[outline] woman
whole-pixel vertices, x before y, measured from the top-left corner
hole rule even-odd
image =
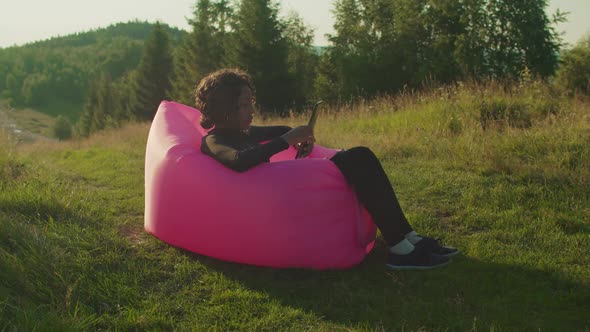
[[[224,69],[210,74],[201,80],[195,91],[196,106],[202,113],[201,126],[206,129],[214,127],[203,139],[201,150],[234,171],[243,172],[264,162],[268,162],[271,156],[294,145],[307,147],[302,156],[307,156],[312,151],[315,140],[312,129],[306,125],[293,128],[285,126],[251,126],[254,112],[254,88],[250,76],[245,72],[238,69]],[[432,238],[418,235],[412,228],[404,215],[389,181],[379,161],[370,149],[363,147],[356,147],[336,153],[331,159],[340,170],[372,217],[390,248],[386,265],[393,269],[427,269],[444,265],[451,261],[449,257],[458,253],[456,248],[441,245],[439,241]],[[265,144],[259,144],[265,141],[270,141]]]

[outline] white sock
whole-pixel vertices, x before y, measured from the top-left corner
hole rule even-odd
[[[406,239],[413,244],[415,244],[419,242],[419,241],[423,239],[422,237],[418,235],[415,231],[412,231],[405,235],[405,237]]]
[[[392,253],[399,255],[405,255],[410,253],[414,250],[414,246],[411,242],[406,239],[405,239],[393,246],[389,247],[389,251]]]

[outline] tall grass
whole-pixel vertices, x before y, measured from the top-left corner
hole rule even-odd
[[[366,145],[376,151],[383,159],[419,157],[431,159],[467,169],[523,176],[537,176],[566,179],[582,186],[587,185],[590,178],[588,163],[590,159],[588,129],[590,121],[590,113],[587,102],[564,97],[542,82],[533,81],[510,85],[493,81],[483,84],[457,84],[426,92],[409,93],[394,97],[386,96],[367,101],[361,101],[345,107],[330,107],[323,109],[316,130],[316,136],[320,144],[344,148],[356,145]],[[293,126],[305,124],[308,114],[292,115],[290,119],[272,119],[263,123],[270,124],[288,123]]]
[[[342,148],[363,145],[371,147],[379,156],[409,219],[419,232],[441,237],[464,252],[450,266],[427,272],[390,272],[383,266],[386,250],[381,241],[361,265],[346,271],[279,270],[226,263],[173,248],[143,232],[143,161],[149,125],[139,124],[95,134],[88,139],[65,142],[38,141],[34,144],[20,144],[0,131],[0,329],[36,330],[137,329],[168,330],[451,330],[587,330],[590,293],[590,182],[590,102],[565,98],[540,82],[530,81],[507,86],[496,82],[458,84],[434,90],[360,100],[348,106],[323,108],[316,129],[318,144]],[[287,124],[292,126],[307,123],[307,113],[286,118],[261,120],[256,124]]]

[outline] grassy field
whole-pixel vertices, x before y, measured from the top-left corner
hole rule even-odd
[[[365,261],[353,269],[342,271],[279,270],[223,262],[170,247],[143,232],[143,163],[148,124],[138,124],[100,133],[82,142],[19,144],[3,131],[0,136],[0,329],[37,330],[131,329],[178,330],[352,330],[375,331],[406,330],[539,330],[590,331],[590,102],[558,96],[541,84],[532,83],[507,89],[493,84],[448,87],[422,94],[409,94],[356,103],[344,109],[324,109],[315,132],[320,145],[345,148],[360,145],[370,146],[382,161],[410,221],[419,232],[440,236],[463,251],[450,266],[426,272],[394,272],[384,268],[386,249],[381,239]],[[304,124],[306,116],[260,120],[258,124]]]

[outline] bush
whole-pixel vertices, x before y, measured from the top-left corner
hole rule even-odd
[[[58,116],[55,123],[53,127],[53,133],[56,138],[60,140],[66,140],[71,138],[72,136],[72,126],[68,120],[64,117],[60,115],[61,116]]]
[[[557,74],[557,81],[560,86],[571,93],[581,93],[586,95],[590,95],[590,33],[580,40],[574,48],[565,52],[563,56],[562,61]]]
[[[484,130],[490,127],[504,127],[507,123],[510,127],[527,128],[531,126],[531,116],[528,105],[520,100],[509,100],[502,98],[496,98],[488,101],[486,100],[481,101],[477,106],[479,110],[480,120],[480,124]]]

